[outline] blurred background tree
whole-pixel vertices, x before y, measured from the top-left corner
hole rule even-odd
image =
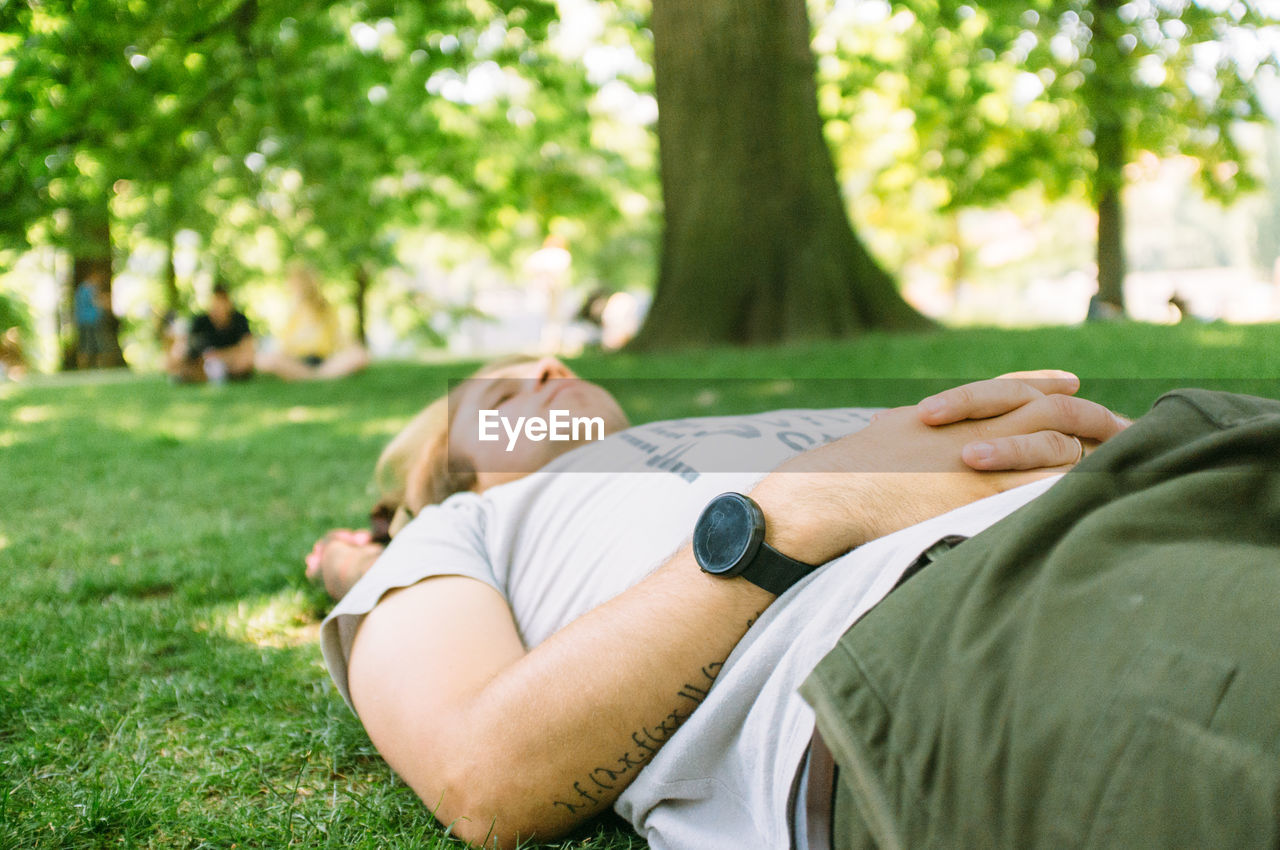
[[[189,309],[215,275],[243,285],[251,305],[271,305],[289,262],[301,258],[320,270],[365,337],[372,326],[449,343],[457,320],[482,313],[479,288],[462,271],[479,262],[517,277],[524,259],[550,234],[572,246],[575,275],[586,289],[657,288],[642,343],[653,346],[845,335],[869,326],[920,327],[924,321],[899,295],[896,277],[945,256],[952,287],[993,272],[966,227],[971,211],[999,207],[1019,220],[1039,220],[1057,271],[1093,276],[1060,198],[1096,207],[1096,275],[1102,301],[1120,304],[1125,260],[1120,188],[1147,157],[1191,156],[1203,193],[1224,202],[1274,180],[1265,144],[1248,141],[1247,126],[1265,119],[1260,99],[1276,68],[1275,11],[1253,0],[1038,0],[1030,5],[994,0],[830,0],[683,4],[629,0],[454,0],[408,6],[375,0],[214,0],[198,3],[49,0],[0,6],[0,273],[23,263],[59,288],[53,329],[64,366],[76,362],[70,293],[95,269],[146,281],[146,296],[114,299],[132,345],[162,317]],[[35,337],[45,330],[50,301],[0,275],[0,289],[26,302]],[[1269,238],[1265,210],[1256,215],[1260,246]],[[113,362],[120,362],[118,323],[112,315]]]
[[[1184,0],[1057,0],[1028,3],[903,0],[857,4],[827,0],[815,5],[816,41],[825,59],[819,76],[829,135],[846,158],[844,170],[874,175],[866,189],[892,208],[913,194],[926,193],[941,215],[930,230],[934,239],[956,238],[956,214],[963,209],[1005,204],[1015,192],[1034,185],[1049,199],[1087,197],[1097,213],[1096,261],[1100,300],[1122,310],[1125,263],[1122,195],[1126,166],[1141,152],[1196,158],[1198,182],[1209,197],[1225,202],[1259,186],[1258,161],[1240,142],[1245,125],[1270,121],[1260,101],[1258,82],[1275,79],[1277,11],[1252,2],[1195,3]],[[956,245],[954,279],[963,277],[964,246]],[[897,127],[862,119],[878,115]]]
[[[703,0],[697,3],[654,0],[653,21],[665,222],[661,266],[652,312],[636,344],[642,347],[759,343],[847,336],[869,327],[922,328],[929,323],[901,298],[892,278],[873,260],[851,228],[818,114],[810,26],[804,0]]]
[[[235,281],[255,275],[283,277],[282,268],[293,257],[308,260],[344,280],[363,337],[369,289],[383,271],[398,264],[394,244],[401,228],[437,227],[468,234],[510,262],[520,240],[539,240],[560,220],[598,246],[617,236],[622,217],[614,203],[620,188],[646,184],[634,163],[592,138],[601,125],[584,106],[606,81],[588,83],[586,67],[566,61],[548,46],[556,9],[550,2],[441,2],[419,8],[366,2],[287,4],[262,0],[202,4],[98,2],[13,5],[5,8],[0,48],[0,124],[4,129],[0,185],[10,201],[0,213],[0,238],[11,251],[35,245],[55,247],[68,256],[58,333],[63,341],[63,366],[73,365],[76,342],[68,316],[73,286],[96,268],[111,277],[139,246],[159,243],[169,253],[155,316],[190,308],[195,292],[182,291],[176,262],[180,233],[200,247],[204,268]]]

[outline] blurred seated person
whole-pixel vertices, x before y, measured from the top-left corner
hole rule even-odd
[[[186,334],[176,333],[167,358],[167,370],[171,377],[180,382],[201,383],[207,381],[218,383],[228,380],[241,380],[252,376],[254,371],[255,343],[247,317],[235,307],[225,284],[219,283],[214,286],[207,312],[194,317]]]
[[[27,362],[23,344],[21,328],[15,326],[9,328],[0,334],[0,381],[21,379],[27,370]]]
[[[278,348],[261,352],[257,361],[257,369],[289,381],[340,378],[357,372],[368,366],[369,358],[363,346],[353,342],[344,343],[336,311],[324,296],[314,276],[308,268],[294,267],[289,279],[292,298],[289,315],[282,331],[276,338]]]
[[[599,346],[608,351],[618,350],[628,343],[638,330],[645,311],[644,306],[632,293],[625,291],[613,291],[603,288],[598,288],[588,294],[574,320],[575,326],[585,332],[586,344]]]

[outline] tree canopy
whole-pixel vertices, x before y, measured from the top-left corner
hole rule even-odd
[[[998,204],[1028,185],[1041,186],[1048,198],[1085,197],[1100,205],[1109,196],[1117,204],[1125,166],[1139,151],[1195,157],[1201,185],[1211,197],[1227,201],[1258,185],[1254,157],[1241,144],[1241,125],[1270,120],[1259,101],[1259,81],[1274,78],[1280,36],[1278,10],[1256,2],[1220,3],[1177,0],[1005,2],[1001,0],[901,0],[855,4],[838,0],[821,4],[816,19],[822,99],[831,135],[849,173],[871,175],[865,189],[878,197],[900,200],[925,191],[932,206],[943,212]],[[1118,250],[1123,221],[1102,214],[1098,242]],[[1117,302],[1122,269],[1100,266],[1106,298]],[[867,114],[886,116],[890,126],[860,121]]]
[[[291,256],[305,258],[342,283],[358,311],[381,273],[400,262],[403,234],[428,229],[458,234],[511,268],[550,232],[570,238],[586,275],[609,285],[627,269],[652,264],[659,169],[654,145],[634,116],[651,110],[653,37],[645,0],[457,0],[405,5],[376,0],[206,0],[139,4],[123,0],[45,0],[0,7],[0,250],[52,244],[72,258],[63,296],[90,268],[111,269],[142,243],[172,248],[180,230],[199,233],[206,265],[238,278],[276,275]],[[1140,151],[1195,156],[1206,193],[1226,200],[1259,184],[1241,124],[1264,120],[1258,82],[1276,72],[1276,14],[1260,0],[1034,0],[857,0],[794,1],[769,8],[795,18],[802,43],[812,36],[808,94],[823,118],[827,149],[856,227],[870,198],[882,212],[869,223],[881,227],[909,209],[925,209],[926,225],[898,222],[924,239],[948,239],[947,222],[958,210],[1002,203],[1026,186],[1039,186],[1047,198],[1089,197],[1099,210],[1099,276],[1111,301],[1124,274],[1119,197],[1125,166]],[[773,258],[798,274],[824,265],[856,266],[864,304],[836,324],[849,333],[864,325],[854,312],[902,325],[903,312],[872,307],[865,293],[892,278],[830,239],[804,262]],[[729,76],[708,76],[706,93],[691,92],[689,76],[674,78],[659,99],[667,112],[695,95],[720,108],[733,99]],[[703,34],[678,21],[659,29],[657,51],[694,47]],[[190,300],[170,262],[156,307],[176,310]],[[762,64],[762,93],[787,91],[791,60]],[[691,160],[686,140],[665,140],[663,179]],[[751,223],[745,214],[732,240],[758,247]],[[572,11],[593,21],[586,36],[565,28]],[[796,224],[820,205],[796,201],[789,218]],[[782,287],[771,296],[793,305],[806,299]],[[808,336],[814,323],[794,317],[790,324]],[[734,299],[732,284],[717,283],[724,304]],[[721,199],[736,197],[720,177]]]

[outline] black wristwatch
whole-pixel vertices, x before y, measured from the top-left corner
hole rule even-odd
[[[780,595],[802,578],[814,570],[817,566],[791,559],[764,542],[765,528],[763,512],[753,499],[735,492],[728,492],[715,497],[705,508],[696,523],[693,536],[693,550],[696,561],[704,572],[724,578],[739,576],[776,595]]]

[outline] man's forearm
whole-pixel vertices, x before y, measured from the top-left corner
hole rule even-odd
[[[776,597],[742,578],[721,578],[702,573],[686,545],[669,562],[636,586],[580,617],[492,679],[459,714],[467,719],[456,735],[475,744],[468,757],[476,772],[469,783],[478,801],[463,807],[472,818],[487,808],[473,828],[495,823],[498,837],[559,834],[611,804],[706,697],[726,659],[751,625]],[[816,564],[840,553],[831,549],[830,532],[820,541],[804,540],[813,526],[840,515],[838,508],[803,506],[789,498],[795,478],[763,482],[755,491],[766,517],[767,541]]]
[[[452,608],[432,607],[433,581],[457,588],[447,577],[425,581],[380,604],[359,631],[351,655],[351,696],[380,752],[452,833],[469,842],[513,846],[517,839],[555,837],[611,805],[702,702],[732,650],[775,596],[741,578],[721,578],[702,573],[687,545],[648,578],[564,627],[530,652],[521,652],[515,634],[502,638],[488,602],[483,626],[470,613],[460,620]],[[799,478],[792,476],[773,487],[753,490],[766,516],[766,540],[799,559],[820,562],[811,552],[844,546],[834,525],[844,520],[845,507],[835,500],[804,501]],[[439,656],[415,637],[418,622],[430,623],[434,642],[457,656]],[[471,579],[458,579],[486,599],[501,600],[493,590]],[[440,634],[468,632],[470,645],[438,642]],[[414,653],[427,661],[415,672],[398,661]],[[826,529],[806,543],[809,528]],[[507,629],[514,629],[507,611],[500,612]]]
[[[701,573],[687,546],[658,571],[627,592],[582,616],[493,679],[464,711],[466,732],[473,736],[476,775],[496,785],[476,794],[492,808],[492,812],[469,811],[469,817],[496,818],[497,835],[509,838],[512,827],[523,834],[555,835],[611,804],[704,699],[727,656],[774,596],[742,579],[721,579]]]

